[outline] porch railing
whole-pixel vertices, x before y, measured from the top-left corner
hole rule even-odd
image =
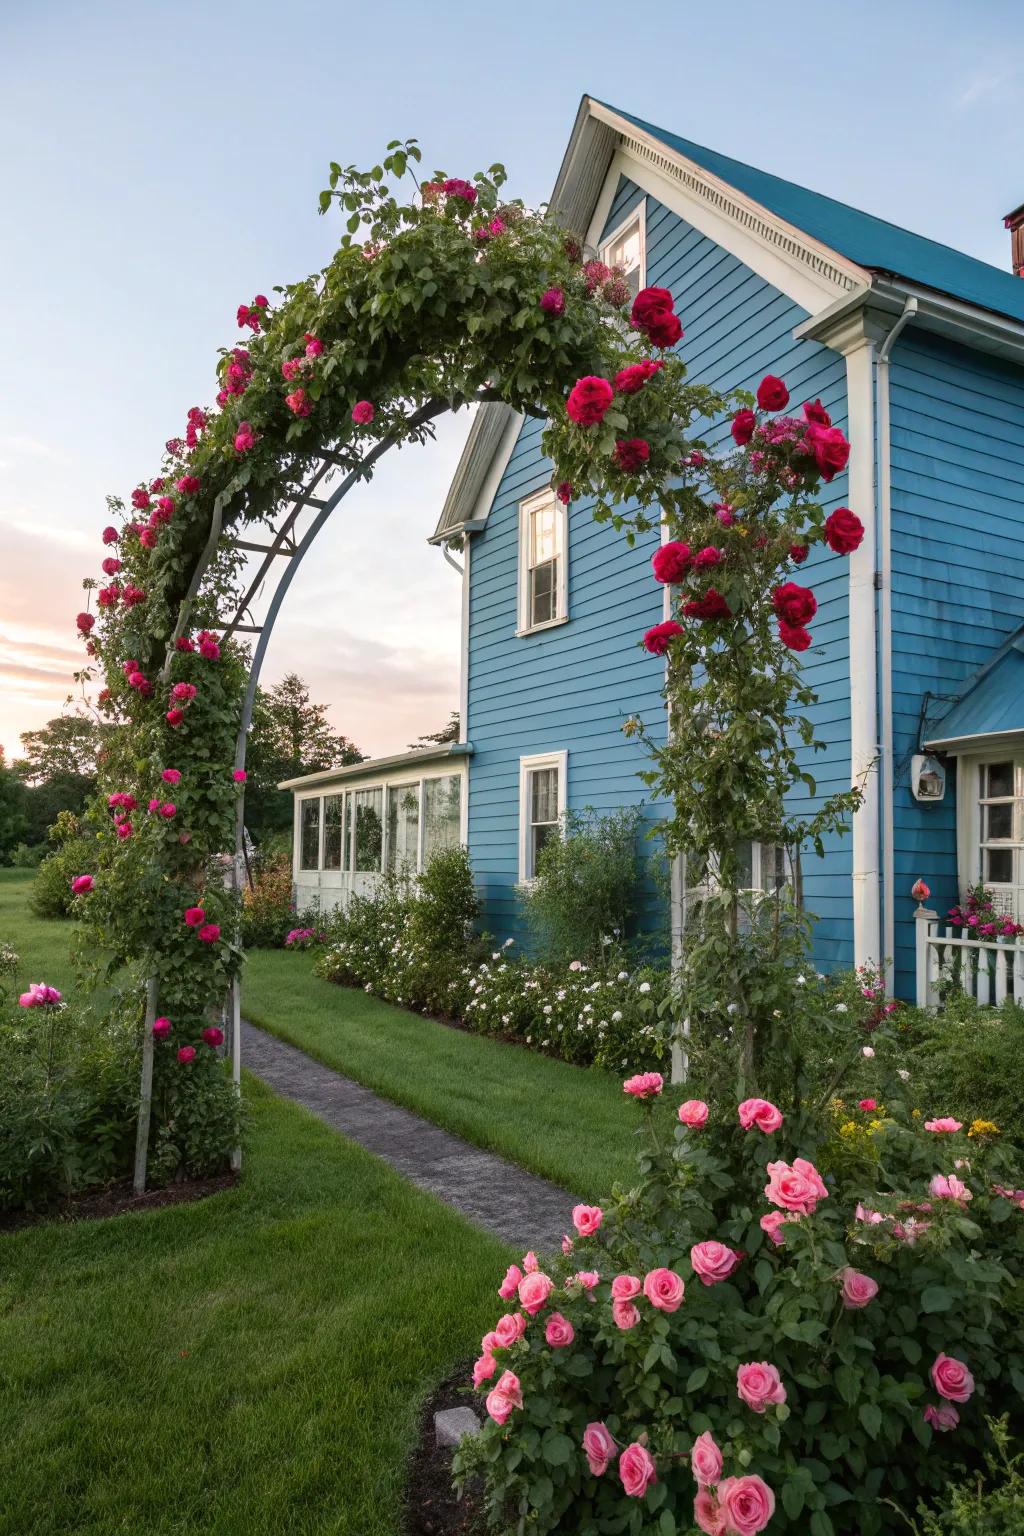
[[[951,989],[958,989],[982,1005],[1000,1005],[1008,999],[1024,1007],[1024,945],[1019,938],[976,938],[965,936],[965,930],[942,924],[937,913],[919,906],[916,915],[916,1002],[919,1007],[937,1009]]]

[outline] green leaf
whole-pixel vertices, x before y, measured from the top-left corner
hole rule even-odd
[[[553,1430],[548,1430],[543,1436],[541,1448],[544,1459],[550,1466],[561,1466],[566,1464],[574,1454],[575,1448],[573,1442],[566,1434]]]
[[[834,1536],[834,1527],[831,1520],[823,1510],[816,1510],[811,1516],[808,1528],[811,1536]]]
[[[873,1439],[877,1438],[880,1432],[882,1423],[882,1416],[880,1407],[875,1403],[868,1402],[861,1404],[858,1415],[860,1421],[868,1435]]]
[[[319,210],[321,214],[325,213],[329,210],[332,199],[330,190],[324,189],[319,193]]]
[[[835,1384],[844,1402],[851,1406],[857,1402],[861,1392],[861,1373],[851,1366],[843,1364],[837,1368],[835,1374]]]
[[[677,1527],[674,1515],[670,1510],[666,1509],[661,1512],[658,1524],[658,1528],[659,1536],[676,1536]]]
[[[940,1285],[927,1286],[922,1293],[920,1300],[921,1310],[926,1313],[936,1313],[948,1311],[953,1306],[955,1298],[948,1289]]]
[[[543,1476],[533,1482],[528,1491],[528,1497],[531,1507],[539,1510],[553,1499],[553,1484],[550,1478]]]
[[[803,1485],[795,1479],[787,1479],[782,1483],[781,1494],[782,1503],[786,1513],[790,1519],[796,1519],[803,1509],[805,1500],[805,1490]]]
[[[696,1391],[704,1385],[710,1374],[707,1366],[699,1366],[693,1370],[688,1378],[684,1389],[688,1394]]]

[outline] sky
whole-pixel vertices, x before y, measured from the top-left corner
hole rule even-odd
[[[128,0],[0,0],[0,744],[16,756],[19,735],[61,712],[83,656],[73,628],[84,576],[98,575],[106,494],[123,495],[156,472],[165,438],[181,433],[188,407],[211,401],[218,345],[235,343],[237,304],[324,265],[341,232],[339,217],[316,214],[329,161],[372,165],[391,138],[418,136],[427,166],[464,176],[500,160],[510,171],[509,192],[534,205],[549,195],[582,93],[589,93],[703,143],[1007,268],[1010,244],[1001,216],[1024,200],[1024,36],[1018,0],[875,0],[789,13],[754,0],[731,0],[727,9],[681,0],[651,0],[643,9],[600,0],[518,0],[516,5],[329,0]],[[345,500],[297,576],[268,651],[264,682],[298,670],[337,728],[372,756],[394,751],[443,724],[458,701],[460,598],[458,576],[428,543],[469,424],[465,415],[445,421],[435,445],[388,456],[375,480]]]

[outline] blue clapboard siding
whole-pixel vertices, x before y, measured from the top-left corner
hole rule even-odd
[[[924,694],[957,695],[964,682],[1024,620],[1024,371],[994,358],[909,329],[895,347],[891,371],[895,890],[897,991],[907,997],[913,991],[914,941],[910,887],[919,875],[932,887],[932,903],[944,911],[957,897],[955,776],[950,770],[946,798],[940,805],[919,805],[909,787],[910,756],[917,750],[920,713]]]
[[[568,750],[568,804],[611,809],[648,798],[636,775],[647,764],[644,750],[621,736],[622,719],[637,713],[664,738],[663,665],[636,648],[640,635],[662,617],[662,591],[651,579],[649,561],[660,535],[652,531],[630,551],[622,535],[593,523],[590,504],[573,505],[570,512],[569,623],[536,636],[516,638],[518,503],[548,482],[552,468],[539,451],[540,423],[526,422],[498,489],[485,530],[474,537],[471,562],[469,737],[474,746],[469,807],[470,848],[484,903],[484,922],[495,935],[519,934],[514,889],[517,876],[519,756],[543,751]],[[722,388],[754,387],[769,370],[788,380],[796,411],[803,400],[820,397],[840,426],[846,423],[845,369],[842,358],[813,342],[793,340],[793,329],[807,314],[755,273],[647,195],[647,283],[671,288],[686,331],[680,349],[693,377]],[[819,554],[805,565],[797,578],[814,588],[819,603],[814,649],[805,656],[806,671],[821,695],[813,717],[827,749],[809,762],[821,796],[849,786],[849,689],[847,561]],[[822,862],[810,855],[804,876],[808,907],[819,916],[815,956],[823,968],[852,963],[851,863],[848,838],[837,842]],[[644,193],[622,178],[609,214],[605,233],[620,223]],[[846,501],[845,476],[828,488],[829,507]]]

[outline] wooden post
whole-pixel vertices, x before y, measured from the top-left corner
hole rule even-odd
[[[685,921],[686,862],[684,853],[672,857],[670,868],[671,935],[671,977],[670,984],[674,998],[682,962]],[[689,1018],[674,1025],[671,1044],[670,1080],[673,1085],[687,1082],[689,1068],[689,1060],[687,1047],[690,1031]]]
[[[918,1007],[929,1008],[933,1006],[931,994],[928,939],[933,925],[938,919],[938,914],[920,905],[915,912],[916,934],[916,1003]]]
[[[158,1003],[158,982],[154,976],[147,981],[147,996],[142,1047],[142,1065],[133,1186],[136,1195],[144,1193],[146,1186],[149,1135],[151,1118],[154,1047],[153,1027]]]

